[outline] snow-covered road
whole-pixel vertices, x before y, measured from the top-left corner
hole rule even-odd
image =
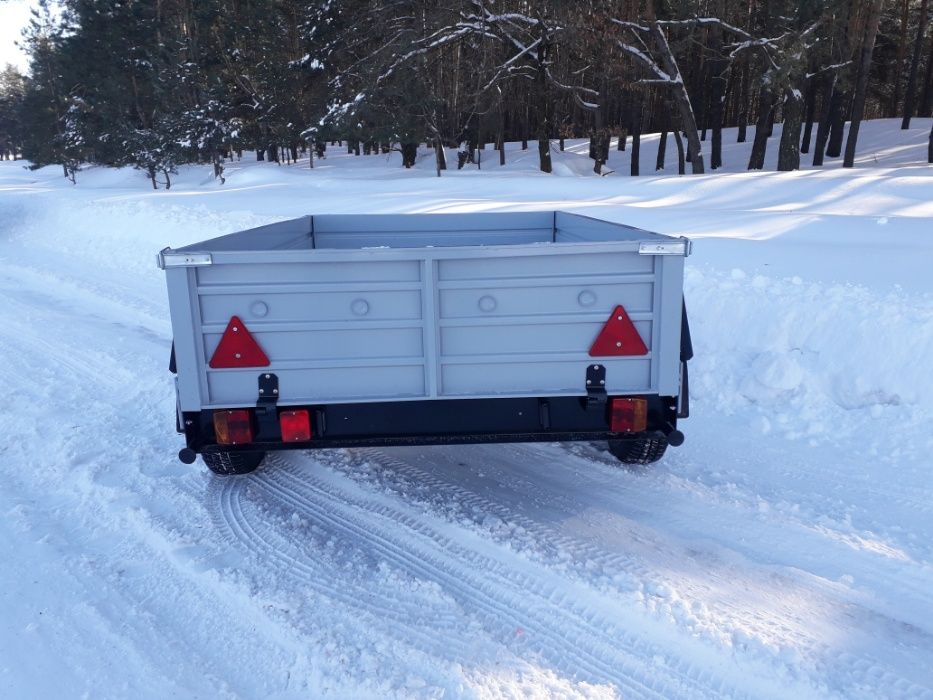
[[[202,167],[184,170],[171,192],[152,192],[137,173],[90,171],[72,188],[52,170],[33,172],[0,162],[0,378],[7,394],[0,424],[0,697],[56,698],[713,697],[933,697],[933,291],[933,167],[910,167],[911,150],[897,142],[891,167],[824,172],[733,174],[695,178],[540,177],[517,165],[506,172],[454,173],[440,179],[333,157],[313,172],[259,164],[232,170],[226,186],[215,185]],[[683,426],[688,441],[649,471],[621,470],[597,444],[499,445],[280,453],[251,477],[221,480],[176,460],[172,389],[166,369],[171,333],[156,250],[308,212],[527,209],[558,205],[697,239],[685,282],[697,355],[691,370],[694,415]],[[884,153],[883,123],[867,123],[866,139]],[[930,120],[916,120],[917,158]],[[582,163],[569,154],[557,164],[570,171]]]

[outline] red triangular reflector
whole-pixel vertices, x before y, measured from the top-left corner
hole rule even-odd
[[[265,367],[270,365],[269,359],[237,315],[233,316],[230,321],[209,363],[211,368]]]
[[[647,355],[648,351],[647,347],[623,307],[619,305],[615,309],[591,347],[589,353],[591,357]]]

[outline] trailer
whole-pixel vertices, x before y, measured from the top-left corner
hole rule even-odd
[[[187,441],[178,458],[192,464],[198,453],[215,474],[241,474],[255,470],[268,450],[531,441],[606,441],[612,453],[625,463],[651,463],[684,440],[676,422],[690,413],[687,362],[693,354],[682,293],[684,264],[691,242],[573,213],[548,211],[512,213],[306,216],[159,252],[158,265],[165,271],[174,340],[170,365],[177,391],[177,428]]]

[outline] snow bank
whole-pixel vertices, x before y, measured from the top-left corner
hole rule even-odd
[[[750,404],[781,416],[786,429],[811,434],[839,428],[842,424],[833,418],[837,410],[866,411],[874,417],[890,407],[900,406],[933,411],[933,296],[913,295],[896,289],[880,294],[861,286],[804,282],[799,276],[779,279],[735,269],[728,271],[687,268],[686,293],[696,353],[692,386],[697,399],[732,412]]]

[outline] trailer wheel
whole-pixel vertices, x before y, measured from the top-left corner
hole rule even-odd
[[[646,465],[654,463],[662,458],[668,445],[667,440],[662,434],[624,439],[608,440],[609,450],[621,463],[635,465]]]
[[[219,452],[215,453],[203,453],[201,456],[206,466],[215,474],[224,476],[248,474],[256,470],[264,459],[266,452]]]

